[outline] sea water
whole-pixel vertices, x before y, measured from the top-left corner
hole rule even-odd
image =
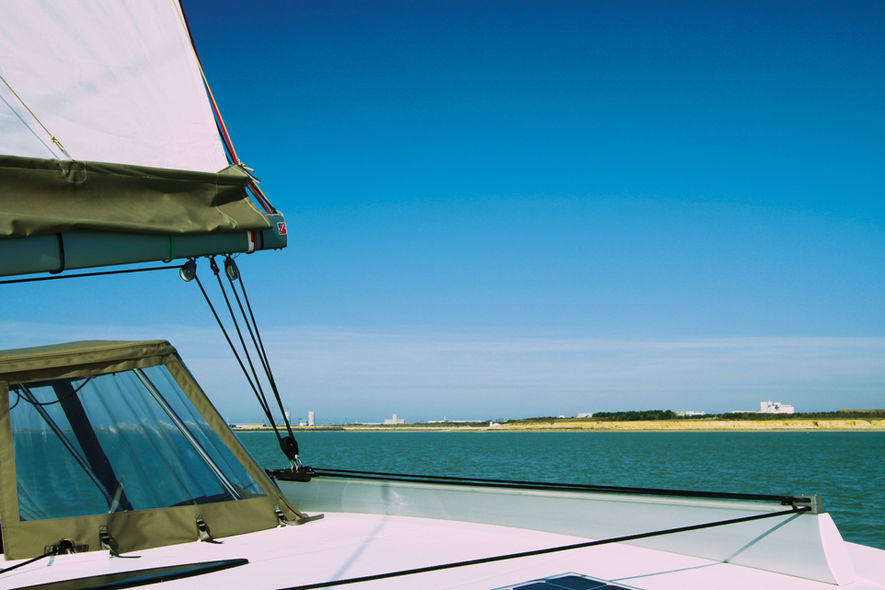
[[[880,508],[885,502],[885,432],[534,432],[386,432],[296,432],[303,462],[315,467],[588,484],[785,495],[818,494],[846,540],[885,549],[885,517]],[[282,467],[288,465],[272,432],[239,432],[238,436],[263,467]]]

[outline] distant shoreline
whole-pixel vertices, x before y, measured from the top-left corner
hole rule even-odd
[[[527,423],[506,423],[489,425],[415,424],[385,425],[356,424],[315,426],[311,427],[293,427],[294,431],[305,432],[691,432],[825,431],[885,431],[885,418],[868,419],[809,419],[737,420],[658,420],[636,421],[602,421],[557,419]],[[254,432],[273,431],[269,426],[234,427],[236,432]]]

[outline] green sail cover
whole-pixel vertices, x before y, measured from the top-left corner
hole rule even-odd
[[[231,166],[217,173],[177,170],[111,163],[70,161],[0,155],[0,239],[30,237],[76,230],[175,235],[188,235],[258,231],[270,228],[271,224],[248,197],[245,188],[250,179],[239,167]]]

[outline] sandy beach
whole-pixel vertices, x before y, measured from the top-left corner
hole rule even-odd
[[[433,432],[527,432],[564,431],[584,432],[599,431],[616,432],[713,431],[885,431],[885,418],[859,419],[823,419],[725,420],[659,420],[637,421],[603,421],[568,419],[558,419],[486,424],[482,425],[422,424],[381,425],[367,424],[328,425],[292,428],[298,431],[353,431],[403,432],[410,431]],[[272,430],[266,427],[236,428],[240,431]]]

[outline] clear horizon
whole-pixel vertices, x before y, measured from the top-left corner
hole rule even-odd
[[[375,421],[395,413],[414,421],[450,416],[568,415],[633,407],[716,412],[757,407],[760,400],[779,400],[801,411],[882,407],[885,402],[885,84],[885,3],[770,3],[513,1],[262,3],[246,10],[238,2],[183,1],[203,65],[239,155],[289,222],[289,249],[238,257],[287,409],[296,417],[313,410],[324,421]],[[224,417],[261,416],[197,289],[170,272],[4,287],[0,348],[11,348],[80,339],[170,339]]]
[[[468,423],[504,422],[541,419],[581,419],[590,417],[581,417],[574,415],[548,415],[475,418],[451,417],[434,418],[419,420],[410,420],[396,413],[396,418],[404,420],[405,425],[416,424],[447,423],[445,424]],[[885,412],[885,408],[841,408],[837,409],[823,410],[817,412],[803,412],[797,409],[795,413],[761,413],[768,416],[773,420],[783,419],[784,416],[795,416],[805,414],[849,412]],[[316,420],[313,426],[321,427],[328,426],[363,425],[385,425],[384,420],[391,418],[390,414],[383,419],[375,421],[349,421],[335,422]],[[225,417],[225,421],[229,424],[241,426],[248,426],[260,424],[270,428],[265,419],[247,420],[239,420]],[[289,416],[292,427],[305,428],[308,424],[299,424],[307,421],[306,411],[304,416]],[[665,411],[670,410],[678,414],[679,411],[668,408],[648,408],[629,410],[615,410],[614,413],[623,413],[637,411]],[[705,416],[717,416],[726,414],[722,412],[704,412]],[[733,411],[740,413],[760,413],[760,411],[748,409],[743,411],[739,410]],[[283,423],[277,422],[277,427],[281,427]],[[687,415],[684,419],[691,419]]]

